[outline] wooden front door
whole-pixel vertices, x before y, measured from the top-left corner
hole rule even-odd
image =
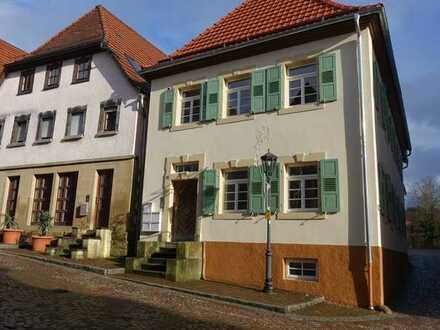
[[[77,184],[78,172],[73,172],[71,173],[63,173],[59,175],[59,181],[57,199],[56,205],[56,209],[55,224],[60,225],[71,226],[73,221],[75,206],[76,190]]]
[[[39,217],[41,213],[49,211],[50,205],[52,186],[53,174],[49,174],[47,175],[36,175],[35,187],[33,203],[32,216],[32,222],[33,224],[38,222]]]
[[[173,241],[194,241],[196,220],[197,198],[197,180],[182,180],[182,181],[173,181],[174,193],[173,209],[172,232],[172,237]]]
[[[98,181],[96,197],[96,228],[108,228],[109,224],[110,208],[111,202],[112,188],[113,174],[113,170],[102,170],[98,172]]]

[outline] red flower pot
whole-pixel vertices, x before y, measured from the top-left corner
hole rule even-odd
[[[23,230],[17,229],[4,229],[3,232],[3,243],[5,244],[9,244],[13,245],[18,244]]]
[[[46,247],[50,245],[53,239],[54,239],[53,236],[32,236],[32,250],[36,252],[40,252],[44,253],[46,251]]]

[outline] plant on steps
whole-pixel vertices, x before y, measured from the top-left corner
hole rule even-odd
[[[3,243],[7,244],[11,244],[14,245],[19,243],[21,235],[23,231],[18,228],[19,227],[17,222],[14,216],[10,216],[9,214],[5,214],[4,217],[4,221],[2,226],[3,228]]]
[[[49,212],[45,211],[39,214],[37,218],[38,226],[41,235],[36,235],[32,236],[32,250],[39,252],[46,252],[46,248],[52,243],[53,237],[48,235],[50,228],[51,230],[53,217],[51,217]]]
[[[41,212],[38,217],[38,227],[42,236],[47,236],[52,226],[52,223],[53,217],[50,216],[49,212],[45,211],[43,212]]]
[[[18,224],[14,216],[10,216],[9,214],[5,214],[4,222],[3,225],[3,229],[18,229]]]

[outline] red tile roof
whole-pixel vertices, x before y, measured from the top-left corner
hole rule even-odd
[[[182,48],[173,53],[170,58],[176,58],[183,57],[226,46],[236,44],[268,35],[313,23],[338,16],[374,8],[382,7],[382,4],[369,5],[365,6],[350,6],[341,4],[331,0],[245,0],[242,4],[220,20],[200,34]]]
[[[129,58],[134,59],[141,67],[148,67],[153,65],[166,56],[163,52],[148,41],[102,6],[98,5],[92,10],[77,20],[54,36],[45,43],[29,54],[30,58],[51,53],[56,51],[88,44],[94,42],[103,42],[113,55],[123,71],[131,81],[140,85],[144,80],[129,63]]]
[[[0,40],[0,80],[3,75],[3,73],[4,65],[13,61],[27,54],[26,52],[1,39]]]

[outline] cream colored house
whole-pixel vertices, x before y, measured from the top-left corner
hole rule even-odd
[[[271,209],[277,213],[273,225],[273,279],[275,288],[324,295],[328,300],[342,303],[375,306],[382,306],[400,283],[404,273],[407,247],[404,225],[404,187],[402,175],[411,148],[398,78],[394,62],[383,5],[357,7],[341,5],[333,1],[316,1],[313,7],[307,0],[261,1],[249,0],[166,59],[144,71],[142,76],[151,82],[149,124],[143,198],[144,208],[142,241],[180,242],[195,241],[203,244],[203,267],[201,276],[205,279],[256,287],[263,286],[265,262],[266,222],[263,217],[262,188],[259,159],[268,149],[279,157],[279,170],[273,183]],[[360,125],[361,103],[365,116],[366,158],[363,162]],[[372,267],[368,274],[368,245],[371,249]],[[360,37],[356,32],[356,14],[360,15]],[[363,164],[367,173],[363,185]]]
[[[133,174],[140,166],[142,150],[139,146],[146,129],[144,98],[148,91],[147,84],[138,73],[141,67],[148,67],[164,57],[163,53],[101,6],[97,6],[28,55],[6,66],[4,83],[0,86],[0,98],[2,102],[0,109],[1,134],[0,155],[0,213],[15,216],[21,228],[28,233],[37,231],[36,220],[41,211],[48,211],[54,219],[53,234],[69,233],[74,226],[83,230],[112,229],[112,254],[127,254],[127,235],[131,222],[136,181]]]

